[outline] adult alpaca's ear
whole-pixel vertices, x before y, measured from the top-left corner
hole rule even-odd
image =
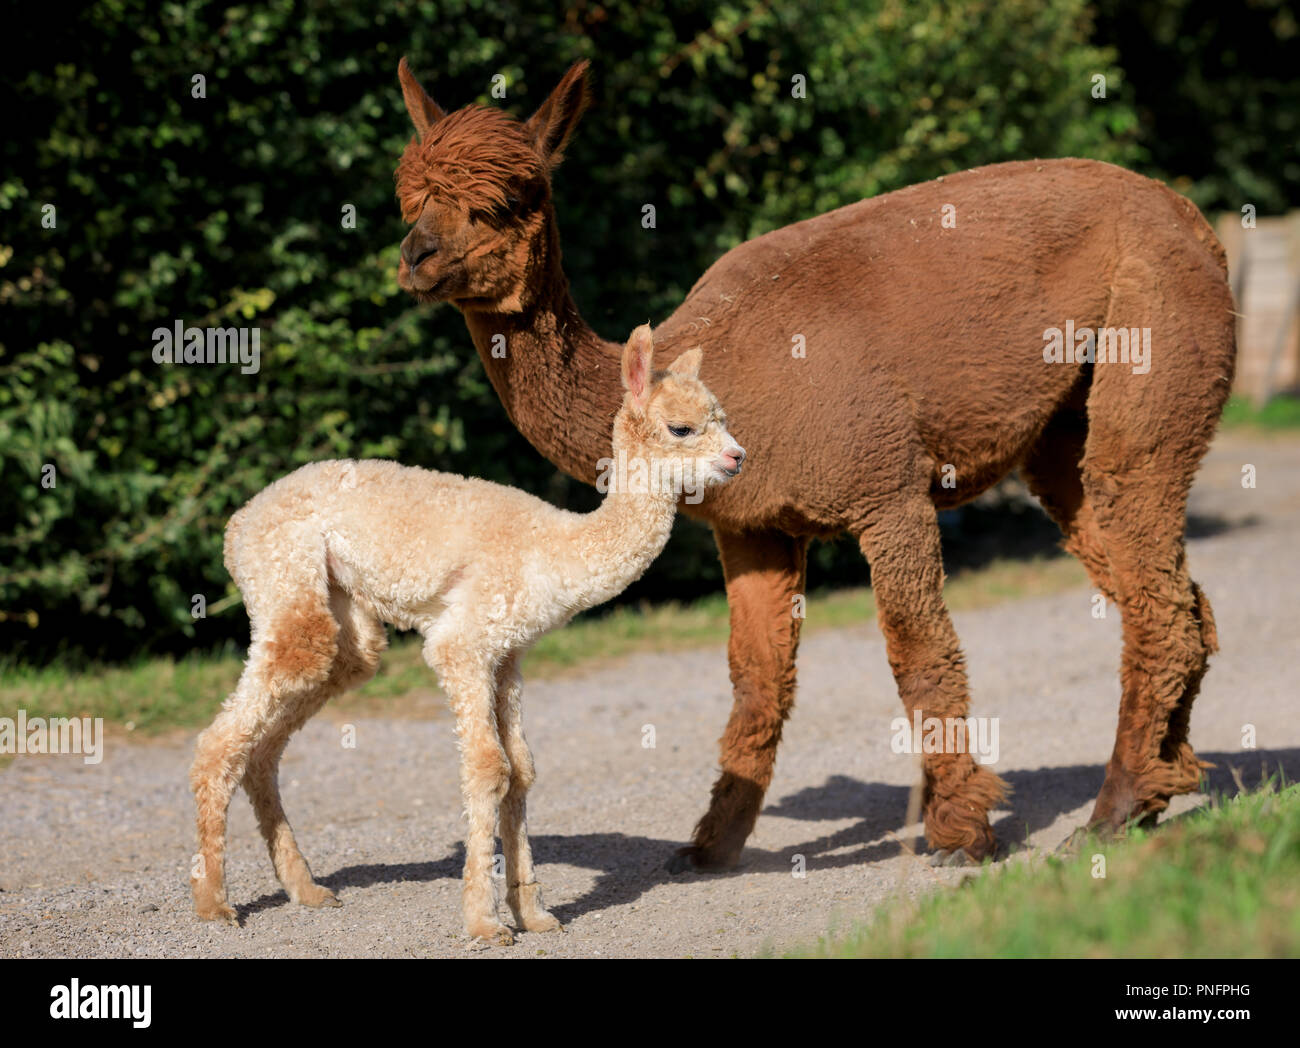
[[[586,59],[574,63],[539,109],[523,126],[533,149],[549,170],[563,159],[563,151],[590,100],[586,77],[590,64]]]
[[[700,368],[702,361],[702,348],[697,346],[683,353],[668,366],[668,371],[676,376],[691,378],[698,378]]]
[[[423,142],[434,125],[446,115],[444,110],[431,98],[415,78],[405,56],[400,59],[398,73],[406,108],[412,120],[419,138]]]
[[[644,408],[649,398],[650,380],[653,352],[653,344],[650,325],[644,324],[634,330],[624,348],[621,369],[623,387],[632,395],[634,405],[640,408]]]

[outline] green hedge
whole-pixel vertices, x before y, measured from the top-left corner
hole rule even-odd
[[[1087,155],[1137,165],[1143,158],[1134,106],[1111,50],[1090,43],[1091,19],[1081,0],[973,0],[950,4],[802,0],[753,8],[692,2],[576,4],[563,15],[544,2],[276,2],[248,7],[184,0],[159,6],[113,0],[71,14],[56,4],[33,4],[6,31],[12,55],[0,98],[7,118],[0,183],[0,376],[0,645],[30,658],[172,650],[247,636],[221,561],[221,532],[230,513],[269,481],[302,463],[327,457],[379,456],[506,481],[582,509],[593,494],[556,473],[507,423],[455,310],[415,308],[394,283],[401,224],[393,197],[392,167],[410,133],[395,76],[402,53],[445,107],[481,100],[527,114],[575,58],[593,60],[595,102],[555,182],[567,263],[578,301],[598,331],[619,338],[638,322],[663,319],[717,254],[750,236],[859,198],[985,162],[1032,156]],[[152,331],[176,323],[260,327],[262,368],[159,366],[152,357]],[[634,596],[715,586],[719,574],[706,530],[687,527]],[[1108,76],[1106,102],[1090,97],[1095,72]],[[643,204],[657,205],[657,229],[640,228]],[[503,104],[488,95],[496,73],[507,78]],[[791,98],[793,75],[807,76],[808,98]],[[193,594],[209,601],[208,618],[191,618]],[[206,98],[193,97],[194,76],[206,78]],[[342,225],[344,206],[355,206],[355,229]],[[835,570],[837,553],[828,547],[821,568]]]

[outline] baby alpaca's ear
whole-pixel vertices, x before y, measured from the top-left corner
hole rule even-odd
[[[643,408],[648,401],[653,351],[653,344],[650,325],[640,325],[634,330],[625,346],[622,359],[622,381],[625,389],[632,394],[633,400],[638,408]]]
[[[702,360],[702,348],[697,346],[683,353],[668,366],[668,371],[680,377],[698,378],[700,368]]]

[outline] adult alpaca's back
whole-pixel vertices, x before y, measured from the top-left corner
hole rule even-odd
[[[1152,180],[1108,164],[1084,160],[1014,162],[979,168],[855,203],[763,235],[732,250],[710,267],[655,336],[666,347],[702,341],[718,350],[719,383],[746,421],[760,418],[750,446],[773,470],[711,497],[705,510],[711,518],[769,522],[788,514],[791,478],[798,477],[800,523],[831,533],[855,529],[855,517],[872,512],[844,506],[900,479],[896,441],[921,440],[933,498],[943,508],[967,502],[1009,473],[1060,410],[1086,400],[1097,369],[1044,363],[1046,329],[1153,326],[1155,368],[1124,383],[1151,395],[1165,389],[1194,403],[1191,411],[1151,420],[1168,437],[1170,423],[1199,432],[1226,395],[1235,349],[1224,253],[1193,204]],[[1217,321],[1198,329],[1152,307],[1169,298]],[[801,398],[812,410],[775,411],[776,398]],[[1147,306],[1128,301],[1134,290],[1148,295]],[[1177,260],[1162,272],[1151,257]],[[947,206],[955,227],[942,224]]]
[[[1209,603],[1187,574],[1183,544],[1186,496],[1228,393],[1235,355],[1234,324],[1222,249],[1193,205],[1150,180],[1092,160],[1054,160],[992,165],[854,204],[741,244],[713,265],[655,334],[661,353],[707,345],[706,379],[726,403],[761,471],[686,510],[712,524],[725,571],[732,626],[729,654],[735,696],[710,807],[676,865],[722,866],[736,861],[770,783],[781,728],[792,707],[800,619],[790,611],[804,589],[807,541],[848,530],[870,561],[878,614],[902,703],[928,717],[964,717],[970,705],[963,656],[946,610],[936,508],[961,504],[1019,467],[1101,590],[1119,605],[1124,619],[1123,698],[1115,749],[1090,824],[1106,832],[1163,810],[1172,794],[1194,788],[1199,766],[1186,740],[1189,711],[1215,640]],[[585,63],[575,65],[528,122],[475,106],[445,114],[402,64],[399,76],[416,132],[397,169],[398,195],[411,230],[403,242],[398,282],[421,301],[450,301],[461,310],[494,386],[516,426],[552,461],[578,479],[593,481],[618,393],[610,363],[616,350],[583,322],[563,274],[549,179],[586,104]],[[994,849],[988,811],[1001,798],[1001,781],[964,752],[925,755],[925,822],[931,845],[981,859]],[[1149,331],[1152,356],[1137,364],[1051,360],[1050,331]],[[458,196],[457,176],[481,201]]]

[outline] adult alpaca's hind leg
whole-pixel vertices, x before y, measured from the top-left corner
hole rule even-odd
[[[1063,533],[1063,546],[1081,562],[1093,584],[1107,600],[1118,607],[1114,579],[1105,548],[1106,539],[1083,485],[1082,463],[1087,433],[1086,418],[1082,411],[1064,410],[1052,419],[1021,465],[1020,472],[1028,487]],[[1072,852],[1087,833],[1082,828],[1062,843],[1061,850]]]
[[[969,698],[964,659],[943,599],[943,569],[936,511],[926,491],[902,492],[860,531],[859,542],[869,564],[878,620],[901,699],[910,719],[918,712],[924,718],[954,719],[968,716]],[[996,843],[987,812],[1003,798],[1006,787],[1000,778],[975,760],[965,744],[956,752],[922,753],[924,779],[923,810],[927,839],[932,848],[953,851],[961,848],[976,862],[992,854]]]
[[[1050,517],[1062,528],[1065,548],[1081,561],[1094,585],[1111,603],[1122,610],[1106,546],[1107,538],[1083,485],[1082,459],[1086,438],[1086,422],[1080,414],[1065,414],[1054,419],[1020,468],[1029,487]],[[1188,677],[1160,750],[1164,761],[1176,762],[1186,741],[1191,709],[1207,664],[1203,658],[1198,669]],[[1201,588],[1191,581],[1197,621],[1207,655],[1218,649],[1212,614]],[[1159,811],[1150,811],[1140,816],[1143,824],[1155,824]],[[1082,830],[1062,845],[1068,850],[1074,847],[1084,834]],[[1111,813],[1103,813],[1103,830],[1110,830]]]
[[[1094,585],[1112,604],[1117,600],[1103,533],[1083,486],[1082,462],[1087,434],[1087,422],[1081,413],[1063,412],[1052,419],[1021,465],[1020,472],[1030,490],[1063,533],[1064,547],[1082,563]]]
[[[1177,491],[1168,493],[1169,504],[1159,507],[1151,496],[1151,478],[1144,469],[1141,476],[1109,473],[1095,482],[1110,488],[1110,498],[1101,513],[1123,622],[1122,697],[1115,744],[1089,826],[1105,835],[1119,830],[1131,819],[1150,819],[1166,808],[1172,795],[1196,790],[1202,767],[1186,738],[1190,712],[1212,649],[1212,624],[1205,599],[1187,572],[1181,528],[1181,505]]]
[[[1203,767],[1187,740],[1191,709],[1218,638],[1208,600],[1187,571],[1184,537],[1187,499],[1199,463],[1207,448],[1226,396],[1232,370],[1232,332],[1226,316],[1195,330],[1174,328],[1173,324],[1195,324],[1195,316],[1163,311],[1150,304],[1144,291],[1120,294],[1112,310],[1131,324],[1148,325],[1186,352],[1157,361],[1148,374],[1135,374],[1122,364],[1098,365],[1088,402],[1089,432],[1083,464],[1083,486],[1101,530],[1123,624],[1120,713],[1115,746],[1088,826],[1106,834],[1120,829],[1131,819],[1153,820],[1174,795],[1196,790]]]
[[[1162,746],[1162,757],[1171,762],[1184,746],[1190,747],[1187,741],[1192,706],[1199,693],[1201,683],[1208,666],[1208,656],[1219,651],[1217,629],[1208,597],[1195,581],[1191,581],[1194,603],[1193,614],[1196,620],[1204,651],[1204,656],[1195,672],[1189,677],[1174,713],[1171,715],[1168,732]],[[1201,767],[1210,767],[1206,762],[1198,762]]]
[[[526,795],[535,778],[533,759],[523,732],[521,700],[522,680],[519,669],[519,657],[512,654],[503,661],[497,672],[496,713],[498,733],[510,765],[509,788],[500,806],[499,827],[504,856],[507,885],[506,900],[519,929],[541,933],[560,929],[560,922],[545,909],[536,880],[526,821]]]
[[[251,754],[243,782],[269,850],[275,871],[291,900],[310,907],[340,906],[333,892],[315,882],[308,864],[300,851],[282,805],[278,784],[278,763],[291,736],[329,700],[354,687],[358,687],[373,676],[386,645],[386,632],[377,618],[336,588],[330,592],[330,611],[339,625],[336,653],[326,682],[295,704],[291,713],[280,716]]]
[[[308,594],[297,603],[260,614],[252,612],[254,637],[243,674],[212,725],[200,735],[190,776],[197,807],[198,853],[190,881],[196,910],[200,918],[236,923],[235,911],[227,903],[224,874],[224,857],[228,809],[232,793],[243,782],[252,755],[273,735],[281,718],[292,718],[300,705],[308,705],[328,676],[337,651],[338,625],[323,598]]]
[[[1187,740],[1190,712],[1217,641],[1208,601],[1187,571],[1182,530],[1185,500],[1191,479],[1185,466],[1165,459],[1163,483],[1155,482],[1161,471],[1144,467],[1135,471],[1085,469],[1085,483],[1099,492],[1099,519],[1106,539],[1123,625],[1120,712],[1115,744],[1088,827],[1103,833],[1117,832],[1131,819],[1153,820],[1174,795],[1197,789],[1202,767]]]

